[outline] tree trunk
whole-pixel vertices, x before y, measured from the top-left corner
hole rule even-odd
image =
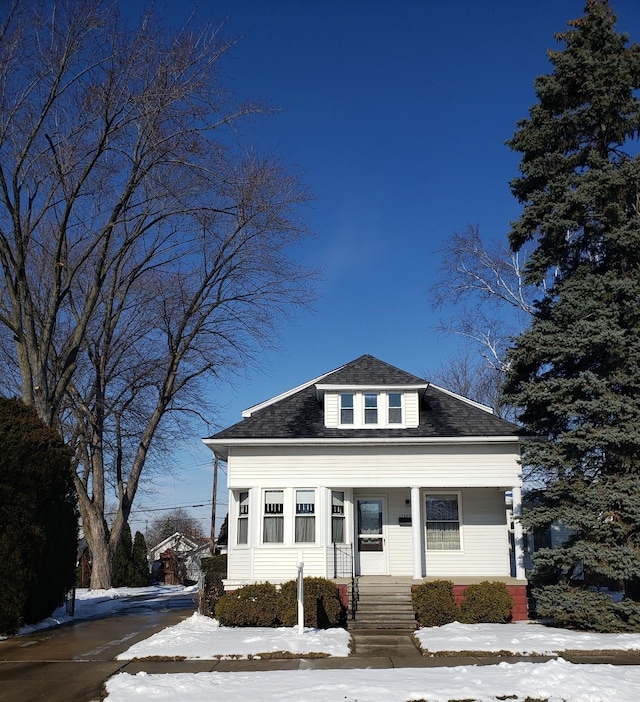
[[[113,562],[109,531],[103,519],[91,510],[84,509],[81,501],[81,512],[83,520],[84,535],[87,540],[92,557],[90,589],[109,589],[112,585]]]

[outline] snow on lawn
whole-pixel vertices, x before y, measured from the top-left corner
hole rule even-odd
[[[176,674],[151,675],[141,672],[136,675],[118,674],[106,683],[107,695],[104,702],[159,702],[163,700],[197,702],[209,702],[213,699],[228,702],[245,702],[252,699],[267,702],[404,702],[410,700],[427,700],[431,702],[447,702],[451,700],[474,700],[478,702],[545,700],[556,702],[637,702],[640,688],[640,666],[575,665],[560,659],[542,663],[524,663],[444,668],[404,668],[382,669],[274,671],[268,672]]]
[[[541,624],[530,622],[521,622],[509,624],[480,624],[472,625],[455,622],[439,627],[420,629],[415,633],[423,650],[431,653],[455,651],[509,652],[515,654],[553,654],[565,651],[640,651],[640,634],[602,634],[573,631],[545,626]]]
[[[195,613],[191,617],[136,644],[118,656],[119,660],[160,656],[193,659],[242,658],[258,656],[262,653],[285,651],[295,654],[327,654],[331,656],[349,656],[349,633],[342,629],[321,630],[306,628],[301,636],[295,628],[229,628],[220,626],[217,621]],[[430,653],[450,651],[508,652],[514,654],[555,654],[564,651],[640,651],[640,634],[595,634],[547,627],[541,624],[525,622],[510,624],[486,624],[468,625],[455,622],[446,626],[420,629],[415,633],[422,648]]]
[[[340,657],[349,656],[349,632],[339,628],[324,630],[305,628],[302,634],[297,633],[297,628],[229,628],[221,627],[216,620],[195,613],[191,617],[136,644],[117,657],[118,661],[152,656],[183,657],[191,659],[238,658],[257,657],[261,654],[270,654],[281,651],[297,654],[323,654]]]

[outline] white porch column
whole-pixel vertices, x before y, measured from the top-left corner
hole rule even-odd
[[[420,487],[411,487],[411,513],[413,564],[413,578],[418,580],[423,578],[422,571],[421,522],[420,495]]]
[[[514,544],[515,574],[516,578],[524,580],[526,577],[524,565],[524,545],[522,524],[520,520],[522,513],[522,494],[521,487],[512,487],[512,508],[514,520]]]

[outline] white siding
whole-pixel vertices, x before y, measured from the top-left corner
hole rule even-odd
[[[351,487],[362,488],[426,486],[433,487],[500,487],[508,489],[521,484],[518,448],[515,444],[475,445],[471,444],[454,446],[436,444],[420,446],[376,445],[281,447],[274,446],[254,447],[232,447],[229,454],[228,467],[229,488],[257,485],[264,487],[301,487],[317,485],[333,486],[347,483]]]
[[[426,576],[510,576],[508,534],[504,493],[494,490],[471,489],[462,491],[461,500],[461,528],[462,548],[461,552],[452,552],[426,551]]]
[[[399,520],[401,516],[410,514],[410,505],[406,506],[406,500],[410,498],[410,490],[399,490],[389,491],[387,501],[388,519],[386,548],[387,552],[389,570],[390,574],[401,576],[411,576],[413,572],[412,561],[412,525],[400,525]]]
[[[325,426],[330,427],[337,427],[339,422],[339,397],[338,393],[332,392],[327,392],[324,396],[324,406]]]
[[[253,565],[253,581],[268,581],[274,583],[281,583],[297,578],[297,565],[301,557],[304,564],[304,576],[326,577],[326,548],[306,545],[302,548],[282,546],[266,547],[259,547],[254,550]]]
[[[417,392],[404,392],[405,412],[405,425],[408,427],[417,427],[419,424],[419,400]]]

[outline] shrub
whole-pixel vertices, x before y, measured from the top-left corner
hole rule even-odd
[[[440,626],[454,621],[459,618],[459,611],[455,603],[453,592],[453,583],[449,581],[439,580],[440,581],[423,582],[412,591],[412,601],[414,610],[419,623],[423,626]]]
[[[245,626],[277,626],[278,593],[274,585],[268,582],[247,585],[237,590],[225,593],[219,600],[215,606],[215,616],[222,625],[238,627]]]
[[[477,584],[469,585],[465,590],[463,602],[460,609],[461,621],[468,623],[505,623],[510,620],[513,601],[504,583],[484,581]]]
[[[199,613],[205,616],[211,617],[215,617],[215,608],[219,600],[224,594],[224,590],[223,579],[227,577],[227,555],[215,555],[214,557],[201,558],[201,568],[204,575],[204,581],[199,593],[198,605]]]
[[[340,599],[338,587],[333,581],[318,577],[304,578],[304,626],[323,629],[342,626],[346,623],[346,610]],[[282,584],[279,596],[278,618],[283,626],[295,626],[298,620],[297,607],[297,580],[292,580]]]
[[[77,524],[76,501],[71,465],[71,453],[57,433],[43,424],[34,409],[17,400],[0,399],[0,526],[0,633],[12,633],[23,624],[35,623],[50,615],[56,607],[64,602],[66,592],[74,586],[77,553]]]
[[[560,584],[532,591],[536,601],[536,611],[539,616],[549,618],[555,626],[595,632],[640,632],[640,604],[628,598],[615,602],[605,593],[591,591],[581,588],[573,588],[567,585]]]

